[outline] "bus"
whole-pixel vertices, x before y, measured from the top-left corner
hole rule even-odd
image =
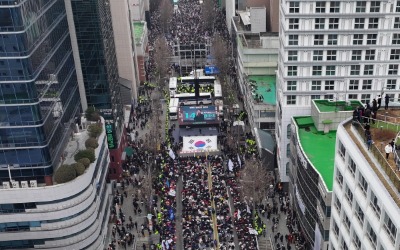
[[[169,109],[169,116],[170,120],[177,120],[178,118],[178,112],[179,102],[179,98],[170,98]]]
[[[181,106],[200,105],[212,105],[211,93],[200,93],[200,96],[198,102],[196,99],[195,93],[182,93],[180,94],[175,94],[175,96],[174,97],[179,99],[179,105]]]
[[[169,87],[170,95],[172,98],[175,94],[177,88],[178,80],[177,82],[177,77],[171,77],[169,80]]]
[[[222,99],[222,87],[219,81],[220,80],[216,80],[214,84],[214,97],[217,99]]]

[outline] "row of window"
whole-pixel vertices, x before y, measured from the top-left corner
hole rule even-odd
[[[359,100],[363,103],[371,103],[372,98],[372,94],[348,94],[347,97],[348,100]],[[335,98],[335,94],[326,94],[324,95],[310,95],[312,101],[313,100],[320,100],[318,99],[332,100]],[[289,105],[296,105],[297,103],[297,95],[287,95],[286,98],[286,104]],[[399,94],[397,99],[395,98],[395,94],[388,94],[390,101],[395,101],[400,102],[400,96]]]
[[[351,79],[353,80],[349,80],[347,90],[367,90],[372,89],[372,80],[370,79],[359,80],[357,79]],[[311,84],[311,90],[334,90],[335,88],[335,81],[333,80],[329,80],[323,81],[317,80],[319,81],[312,81]],[[397,89],[397,79],[388,79],[386,82],[385,89]],[[298,82],[296,81],[287,81],[286,86],[286,90],[289,91],[296,91],[298,90],[297,86]]]
[[[338,35],[336,34],[330,34],[326,35],[322,34],[315,34],[313,38],[313,45],[317,46],[328,45],[338,45]],[[352,45],[376,45],[377,43],[377,34],[354,34],[352,37]],[[299,45],[299,35],[288,35],[288,45],[292,45],[296,46]],[[400,44],[400,33],[393,33],[391,42],[393,46],[394,45]],[[399,19],[399,27],[400,25],[400,17]]]
[[[350,65],[350,75],[354,76],[363,75],[374,75],[374,64],[367,64],[365,65]],[[329,66],[312,66],[312,76],[321,76],[323,75],[328,76],[332,76],[336,75],[336,66],[332,65],[327,65]],[[399,64],[389,64],[387,74],[390,75],[398,75]],[[298,66],[288,66],[287,69],[287,76],[297,76],[298,74]],[[362,68],[363,70],[360,69]]]
[[[341,1],[316,1],[315,3],[315,7],[314,9],[315,13],[340,13]],[[381,7],[381,1],[369,1],[371,2],[363,1],[357,1],[354,9],[356,13],[366,13],[368,9],[370,13],[379,13],[381,10],[380,5]],[[300,13],[300,2],[296,1],[293,1],[289,2],[289,13]],[[398,1],[396,7],[395,11],[400,13],[400,1]]]
[[[340,1],[334,1],[326,2],[318,1],[320,2],[316,2],[316,6],[315,11],[317,13],[326,13],[326,10],[329,10],[329,13],[339,13],[340,11]],[[300,11],[300,2],[296,2],[292,1],[293,2],[289,2],[289,13],[299,13]]]

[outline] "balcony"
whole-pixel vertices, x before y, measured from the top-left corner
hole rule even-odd
[[[400,174],[399,167],[400,162],[398,150],[391,154],[387,161],[384,148],[393,138],[397,138],[397,145],[399,142],[400,124],[387,122],[377,119],[379,120],[375,120],[375,124],[372,124],[370,129],[373,142],[369,150],[367,149],[365,131],[364,127],[360,122],[349,120],[343,125],[346,131],[356,144],[363,155],[377,176],[388,191],[391,196],[398,206],[400,207],[400,200],[399,196],[400,188]],[[398,112],[400,116],[400,111],[398,111]]]

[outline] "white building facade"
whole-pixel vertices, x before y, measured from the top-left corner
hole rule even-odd
[[[310,103],[312,99],[360,100],[364,103],[369,103],[381,93],[387,94],[396,102],[399,98],[399,75],[398,71],[400,55],[400,0],[362,1],[320,1],[282,0],[280,7],[280,44],[277,79],[277,119],[276,132],[278,152],[278,164],[281,181],[288,182],[289,159],[285,156],[289,146],[290,120],[293,115],[310,115]]]
[[[27,187],[0,189],[0,249],[14,249],[18,248],[29,249],[103,249],[106,245],[106,239],[110,209],[110,200],[111,186],[105,183],[109,161],[105,131],[98,139],[99,147],[95,150],[96,161],[92,163],[82,175],[69,182],[51,186]]]
[[[398,189],[395,188],[382,170],[382,166],[367,148],[360,135],[353,126],[348,127],[349,120],[338,127],[336,140],[335,167],[332,201],[330,233],[329,238],[329,249],[377,249],[394,250],[400,249],[400,219],[399,194]],[[377,169],[380,177],[377,175]]]

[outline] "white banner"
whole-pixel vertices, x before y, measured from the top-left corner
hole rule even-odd
[[[217,136],[191,136],[189,137],[183,137],[183,147],[182,152],[187,153],[203,152],[218,151],[217,142]]]
[[[169,155],[174,161],[176,157],[172,149],[169,149]]]

